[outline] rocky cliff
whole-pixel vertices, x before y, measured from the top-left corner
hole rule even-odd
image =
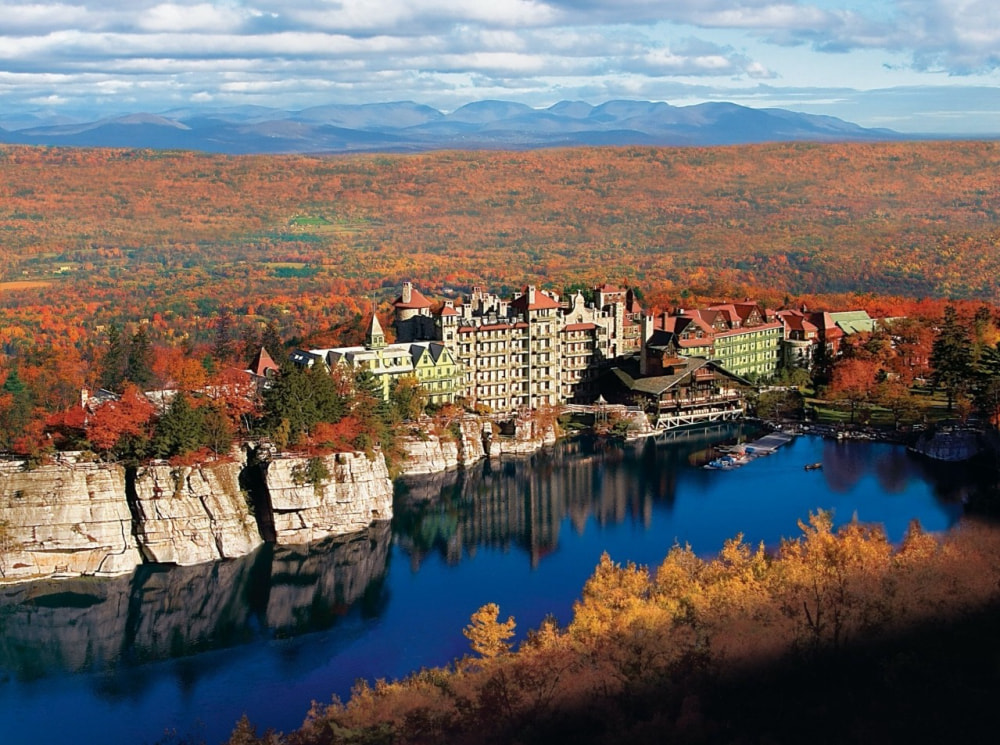
[[[475,417],[467,417],[455,422],[446,436],[426,434],[423,429],[416,430],[403,440],[406,457],[401,470],[401,475],[419,475],[443,472],[462,466],[467,466],[489,456],[488,449],[493,437],[492,424]]]
[[[500,426],[487,419],[467,417],[455,422],[448,435],[444,437],[428,434],[421,430],[413,433],[404,439],[405,460],[401,469],[401,476],[409,476],[443,472],[462,466],[468,466],[485,458],[496,458],[505,455],[524,455],[533,453],[556,442],[557,434],[554,424],[542,424],[530,418],[509,420]]]
[[[363,453],[341,453],[317,459],[281,456],[260,463],[220,462],[190,467],[151,465],[129,470],[114,464],[79,462],[66,455],[57,463],[26,471],[20,462],[0,462],[0,580],[22,580],[55,577],[127,574],[143,563],[190,565],[247,555],[266,539],[281,544],[302,544],[367,528],[373,521],[388,520],[392,517],[392,486],[382,455],[370,460]],[[321,460],[323,478],[304,480],[312,460]]]
[[[276,542],[280,544],[304,544],[333,535],[353,532],[364,528],[374,521],[390,519],[392,514],[392,485],[383,456],[370,461],[363,453],[338,453],[315,459],[319,464],[310,463],[311,459],[299,457],[277,457],[262,466],[266,469],[265,486],[272,516]]]
[[[246,555],[263,542],[255,518],[239,488],[241,464],[233,462],[221,462],[209,465],[178,467],[153,465],[138,469],[129,495],[137,515],[136,538],[145,559],[150,562],[189,565],[225,558],[234,558]]]
[[[63,462],[25,471],[21,462],[0,462],[0,577],[7,579],[25,579],[38,577],[76,575],[112,575],[130,572],[142,559],[132,529],[132,518],[125,496],[125,474],[123,469],[95,463],[78,463],[69,458]]]

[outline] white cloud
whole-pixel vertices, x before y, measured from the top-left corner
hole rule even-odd
[[[191,5],[183,5],[172,3],[163,3],[150,8],[137,17],[136,29],[154,32],[192,32],[217,34],[221,31],[239,31],[248,15],[246,12],[233,7],[218,6],[206,3]]]
[[[72,107],[127,94],[151,111],[164,101],[235,103],[250,102],[289,107],[325,95],[352,102],[415,98],[442,107],[492,95],[549,104],[561,97],[593,100],[625,96],[714,100],[737,97],[763,80],[803,83],[805,70],[815,70],[839,90],[886,86],[889,80],[946,80],[942,73],[996,83],[1000,62],[1000,3],[992,0],[99,0],[0,0],[0,107],[27,106],[50,100]],[[809,89],[815,98],[840,99]]]

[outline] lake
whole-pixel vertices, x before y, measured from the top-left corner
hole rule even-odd
[[[395,518],[360,535],[300,548],[266,546],[242,559],[192,567],[141,567],[130,577],[37,582],[0,588],[0,730],[6,745],[62,741],[71,729],[73,743],[221,742],[244,711],[258,727],[286,731],[299,725],[313,700],[328,702],[333,694],[346,698],[355,679],[396,678],[423,667],[445,664],[468,651],[462,629],[478,606],[496,601],[503,617],[515,615],[519,637],[550,614],[565,624],[571,617],[573,603],[604,550],[615,560],[656,566],[677,541],[708,557],[737,533],[772,547],[798,534],[797,521],[819,508],[833,510],[838,524],[853,518],[883,524],[891,540],[899,541],[914,516],[930,531],[945,531],[960,519],[969,485],[961,468],[933,469],[898,446],[881,443],[837,442],[802,435],[775,453],[732,471],[705,470],[713,445],[746,435],[732,425],[625,444],[580,437],[532,456],[397,483]],[[805,471],[803,465],[818,462],[822,470]]]

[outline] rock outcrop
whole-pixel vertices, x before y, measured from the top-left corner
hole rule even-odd
[[[401,475],[419,475],[437,473],[470,465],[489,456],[487,448],[492,439],[492,424],[475,417],[468,417],[455,421],[446,437],[427,433],[422,430],[414,432],[404,440],[404,448],[406,455],[401,471]]]
[[[302,479],[309,471],[310,458],[282,456],[260,463],[217,462],[185,467],[153,464],[130,470],[116,464],[80,462],[65,454],[59,462],[26,471],[22,462],[0,462],[0,581],[88,575],[110,576],[131,573],[140,563],[191,565],[248,555],[266,539],[282,544],[302,544],[364,530],[375,521],[391,520],[393,490],[383,456],[368,459],[363,453],[340,453],[320,458],[322,479]],[[245,483],[259,485],[259,495],[240,487]]]
[[[333,535],[349,533],[363,529],[374,521],[390,519],[392,514],[392,483],[383,457],[369,459],[362,453],[338,453],[313,459],[304,457],[278,456],[261,466],[266,469],[264,481],[272,515],[276,542],[280,544],[304,544]]]
[[[519,418],[505,422],[503,427],[497,426],[490,420],[477,417],[467,417],[455,422],[447,436],[440,436],[416,431],[404,440],[405,460],[402,466],[400,476],[410,476],[437,473],[471,465],[485,458],[496,458],[506,455],[525,455],[533,453],[544,447],[554,445],[558,437],[554,424],[542,424],[531,418]]]
[[[151,465],[138,469],[134,482],[134,508],[137,514],[136,539],[145,558],[148,562],[191,565],[224,558],[234,558],[248,554],[263,542],[257,528],[256,520],[240,490],[239,481],[241,465],[234,462],[220,462],[209,465],[177,467],[166,465]]]
[[[953,428],[923,433],[911,446],[910,450],[932,459],[947,462],[960,462],[972,459],[984,450],[982,438],[979,432],[972,430]]]
[[[26,472],[21,462],[0,462],[0,577],[7,579],[25,579],[50,576],[93,575],[114,575],[130,572],[142,560],[132,529],[132,518],[125,496],[125,474],[123,469],[98,463],[78,462],[67,456],[63,462],[41,466]]]

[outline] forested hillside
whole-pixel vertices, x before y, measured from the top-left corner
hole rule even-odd
[[[225,157],[176,152],[0,148],[0,251],[4,283],[0,309],[7,344],[77,340],[112,320],[150,319],[153,333],[165,341],[211,332],[212,322],[224,308],[239,318],[277,320],[285,337],[312,334],[350,321],[410,279],[433,293],[483,283],[499,291],[530,282],[560,289],[574,283],[627,282],[644,290],[651,305],[765,292],[764,300],[779,303],[787,295],[854,291],[914,297],[971,297],[995,302],[1000,236],[1000,144],[979,142],[820,145],[796,144],[710,149],[580,149],[516,153],[443,153],[407,156],[323,157]]]

